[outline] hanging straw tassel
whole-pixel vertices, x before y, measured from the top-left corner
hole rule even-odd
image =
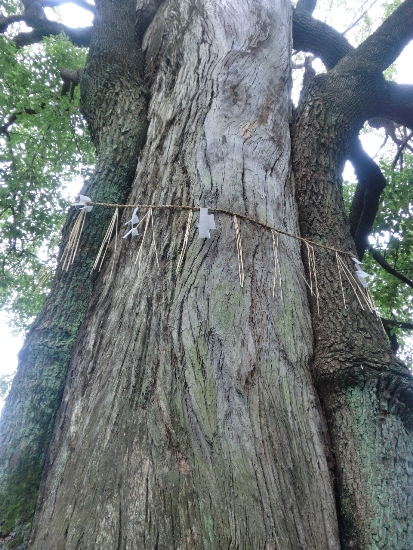
[[[156,260],[158,268],[159,268],[159,262],[157,248],[155,237],[154,228],[153,215],[153,211],[151,207],[150,212],[151,225],[152,233],[152,242],[154,247]]]
[[[236,236],[236,241],[238,258],[239,278],[241,288],[243,288],[245,278],[244,273],[243,258],[242,245],[240,229],[238,222],[237,216],[233,215],[234,224],[235,228]]]
[[[68,271],[69,267],[73,264],[79,244],[85,221],[87,209],[81,209],[78,217],[71,231],[65,248],[61,260],[62,268],[64,271]]]
[[[311,290],[313,287],[313,279],[314,281],[314,292],[312,289],[312,292],[316,299],[318,315],[320,315],[319,300],[319,292],[318,288],[317,275],[315,255],[313,246],[306,242],[307,250],[308,254],[309,266],[311,285]]]
[[[39,291],[46,283],[52,276],[54,271],[51,267],[47,266],[43,266],[40,270],[38,274],[38,282],[34,290],[35,293],[39,292]]]
[[[137,279],[139,278],[141,266],[141,258],[142,250],[146,234],[150,221],[152,214],[152,210],[151,207],[139,223],[138,225],[143,222],[144,219],[147,218],[141,242],[135,261],[135,266],[138,262],[138,272]]]
[[[188,243],[190,232],[191,225],[193,217],[193,212],[191,209],[189,212],[184,239],[182,247],[177,266],[176,270],[176,274],[178,274],[181,268],[184,258],[188,244]]]
[[[342,258],[337,253],[337,258],[342,268],[342,271],[346,276],[358,301],[360,306],[363,310],[365,309],[360,299],[360,297],[362,298],[369,311],[373,313],[375,312],[375,308],[371,300],[365,292],[358,279],[354,276],[352,272],[344,262]]]
[[[116,228],[116,234],[117,232],[117,227],[119,210],[120,209],[116,208],[108,227],[97,255],[96,259],[92,268],[92,271],[98,268],[98,271],[100,271],[112,236],[114,228]],[[117,239],[115,239],[115,251],[116,253],[116,248],[117,242],[116,244]],[[112,270],[113,268],[113,260],[112,262]]]
[[[344,306],[344,309],[347,309],[344,290],[342,280],[342,269],[340,265],[340,259],[337,252],[335,252],[336,259],[339,276],[339,278],[342,294]]]

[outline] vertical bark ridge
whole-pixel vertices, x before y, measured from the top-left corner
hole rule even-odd
[[[139,241],[126,242],[117,253],[113,276],[104,269],[73,355],[60,421],[55,434],[32,543],[33,548],[144,548],[339,548],[334,502],[326,461],[320,411],[308,369],[312,348],[308,311],[298,244],[281,238],[280,249],[284,300],[272,297],[272,235],[241,224],[246,277],[244,289],[239,286],[234,227],[231,217],[217,216],[218,229],[209,241],[197,240],[194,225],[181,273],[175,273],[186,225],[186,214],[168,212],[156,213],[155,226],[160,264],[158,269],[148,237],[140,269],[135,262]],[[289,105],[290,7],[286,2],[259,1],[217,3],[209,1],[189,3],[173,0],[163,3],[144,39],[151,93],[147,142],[140,158],[130,202],[192,204],[230,208],[296,233],[296,208],[289,179]]]
[[[344,306],[338,270],[334,255],[317,250],[316,255],[320,295],[320,316],[312,299],[312,313],[315,347],[313,374],[328,422],[334,459],[342,548],[406,548],[412,545],[413,534],[407,520],[413,511],[409,495],[411,491],[411,455],[412,381],[410,373],[390,352],[384,331],[376,315],[362,310],[347,280],[343,278],[346,307]],[[329,74],[315,77],[305,100],[297,111],[292,129],[293,166],[302,235],[317,242],[355,253],[344,209],[341,186],[341,172],[347,153],[344,144],[352,142],[364,121],[376,108],[374,91],[381,88],[382,76],[369,72],[352,71],[352,66],[343,59]],[[395,468],[388,467],[392,456],[396,461]],[[354,266],[348,258],[348,268],[354,272]],[[397,440],[397,460],[394,445]]]
[[[34,514],[42,471],[57,412],[60,405],[69,361],[94,285],[94,278],[91,274],[92,265],[112,213],[95,209],[87,218],[84,233],[76,261],[68,273],[58,270],[49,297],[29,333],[19,357],[19,367],[3,412],[0,427],[0,532],[2,536],[13,534],[8,544],[26,544]],[[81,80],[82,107],[88,121],[97,153],[97,162],[94,176],[85,186],[83,192],[92,195],[96,201],[125,202],[133,179],[138,154],[143,144],[146,133],[146,88],[142,78],[143,74],[142,54],[138,48],[139,39],[134,28],[135,16],[135,2],[123,0],[112,12],[107,2],[99,2],[88,61]],[[63,248],[76,214],[72,212],[68,217],[63,233]]]

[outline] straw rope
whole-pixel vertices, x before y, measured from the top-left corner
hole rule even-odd
[[[270,225],[245,215],[236,213],[226,209],[212,207],[208,207],[209,212],[214,213],[219,213],[231,216],[232,217],[236,216],[238,219],[243,220],[266,229],[272,230],[278,233],[308,244],[345,255],[352,257],[353,253],[318,243],[276,228]],[[201,207],[197,207],[182,205],[162,205],[140,204],[120,204],[100,202],[94,202],[92,201],[87,203],[87,205],[94,206],[98,206],[118,208],[135,208],[157,210],[167,209],[172,210],[178,210],[199,211]]]
[[[353,257],[352,253],[306,239],[276,228],[245,215],[235,213],[226,209],[212,207],[207,209],[211,212],[232,216],[235,229],[240,287],[244,286],[245,279],[241,233],[239,221],[243,220],[271,231],[273,244],[274,267],[273,286],[273,296],[275,296],[276,280],[278,275],[280,287],[280,294],[282,299],[282,280],[279,259],[279,235],[284,235],[306,244],[309,273],[309,281],[303,278],[311,293],[316,298],[318,314],[320,314],[319,294],[314,246],[320,248],[334,252],[336,260],[344,306],[347,307],[345,297],[343,282],[344,277],[347,279],[362,309],[367,309],[378,314],[370,294],[362,289],[358,280],[340,256],[346,256]],[[152,232],[152,243],[155,251],[156,261],[159,265],[158,255],[155,237],[153,215],[153,210],[185,210],[189,212],[183,243],[177,266],[176,273],[180,271],[187,249],[193,216],[193,212],[199,211],[200,207],[180,205],[121,204],[98,202],[91,201],[86,205],[95,206],[110,207],[116,209],[108,228],[97,256],[93,269],[101,268],[109,243],[115,228],[117,241],[118,227],[118,208],[136,208],[148,210],[136,226],[139,227],[146,217],[146,222],[142,238],[135,261],[138,266],[138,278],[140,273],[142,251],[147,231],[150,224]],[[63,270],[67,271],[74,260],[78,248],[87,210],[83,208],[69,236],[67,245],[62,255],[61,263]]]

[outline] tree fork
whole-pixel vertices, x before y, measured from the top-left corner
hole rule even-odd
[[[94,288],[96,276],[90,272],[107,226],[112,215],[112,211],[96,209],[88,214],[82,239],[75,262],[67,273],[58,268],[49,296],[31,329],[20,353],[18,370],[3,411],[0,436],[0,537],[14,534],[9,544],[28,539],[45,459],[65,383],[68,363],[88,304]],[[99,200],[116,203],[125,201],[131,186],[138,156],[146,135],[146,89],[143,79],[142,55],[139,48],[140,39],[135,30],[135,3],[125,0],[117,6],[124,17],[113,25],[105,2],[97,2],[97,13],[88,60],[81,82],[82,104],[97,152],[97,161],[94,176],[85,185],[83,192]],[[71,211],[63,229],[62,251],[77,213]]]

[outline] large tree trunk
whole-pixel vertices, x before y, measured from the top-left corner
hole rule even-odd
[[[328,424],[333,458],[342,549],[379,548],[406,549],[413,546],[413,501],[410,497],[413,479],[412,463],[413,389],[411,373],[391,352],[380,319],[364,305],[362,309],[347,278],[343,274],[341,283],[335,255],[317,247],[316,257],[320,286],[319,304],[311,298],[314,337],[316,344],[311,370]],[[341,185],[341,174],[346,155],[366,116],[375,115],[371,92],[382,85],[382,75],[375,73],[373,65],[368,71],[363,60],[345,59],[326,75],[320,75],[312,82],[305,101],[295,113],[292,136],[292,157],[302,236],[312,240],[357,255],[344,210]],[[347,257],[348,270],[354,271],[354,263]]]
[[[17,384],[10,397],[2,433],[8,449],[3,453],[4,495],[21,471],[26,475],[17,502],[10,492],[7,522],[29,520],[70,352],[71,359],[61,407],[45,467],[31,543],[32,549],[183,548],[323,549],[330,548],[410,548],[413,539],[411,518],[412,380],[407,370],[391,355],[377,316],[361,308],[347,280],[339,281],[335,253],[316,247],[318,300],[308,295],[304,277],[311,278],[305,248],[288,236],[279,236],[279,271],[275,261],[271,231],[243,220],[240,225],[245,284],[241,286],[233,216],[216,213],[217,229],[210,240],[198,240],[195,213],[182,266],[178,269],[189,212],[178,209],[154,210],[154,247],[151,223],[139,237],[111,243],[110,256],[92,285],[88,274],[102,234],[114,209],[96,206],[88,216],[77,262],[68,276],[59,271],[52,294],[27,343]],[[379,102],[370,101],[370,89],[383,87],[382,70],[370,55],[384,37],[375,37],[357,50],[345,49],[343,61],[309,85],[305,99],[291,121],[289,104],[291,7],[285,0],[164,0],[138,0],[136,27],[133,0],[100,0],[88,62],[82,81],[82,102],[99,155],[92,198],[112,203],[123,202],[139,156],[128,203],[214,207],[230,211],[337,249],[355,252],[342,203],[340,172],[349,145],[367,116],[374,116]],[[145,132],[141,53],[145,58],[149,126],[145,145],[138,156]],[[35,380],[35,390],[25,404],[22,394]],[[25,486],[33,492],[23,515]],[[25,469],[30,450],[35,449],[34,462]],[[66,346],[55,363],[58,342]],[[69,338],[64,339],[64,322],[70,323]],[[122,224],[130,218],[132,208],[123,212]],[[390,23],[390,37],[401,23]],[[46,398],[36,412],[43,388]],[[71,348],[85,313],[76,345]],[[30,434],[39,417],[40,429]]]
[[[234,226],[231,216],[216,215],[217,229],[210,240],[198,240],[193,224],[182,270],[176,273],[187,217],[185,211],[156,211],[154,222],[159,268],[149,236],[144,243],[141,266],[135,262],[141,238],[125,242],[116,251],[113,273],[109,261],[100,278],[73,355],[59,423],[53,440],[32,540],[33,549],[71,548],[339,548],[332,484],[327,466],[323,422],[309,370],[312,347],[311,324],[298,242],[280,237],[281,290],[272,295],[274,265],[271,233],[247,223],[240,223],[246,283],[240,287]],[[264,0],[190,3],[174,0],[163,3],[144,38],[151,97],[148,136],[138,167],[130,203],[214,206],[245,214],[293,233],[298,233],[297,214],[289,168],[290,7],[288,2]]]

